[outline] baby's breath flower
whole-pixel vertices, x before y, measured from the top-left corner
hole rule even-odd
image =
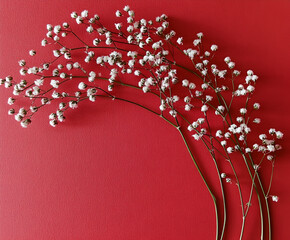
[[[232,69],[235,67],[235,63],[233,62],[229,62],[228,65],[229,68]]]
[[[260,134],[259,137],[260,140],[265,140],[266,138],[266,134]]]
[[[197,37],[201,39],[204,35],[202,34],[204,33],[200,32],[198,34],[197,32]]]
[[[179,45],[183,45],[183,37],[179,37],[177,40],[177,42]]]
[[[48,31],[52,31],[53,30],[53,26],[51,24],[47,24],[46,27],[46,28]]]
[[[218,47],[217,45],[211,45],[211,51],[217,51]]]
[[[222,131],[221,130],[217,130],[216,133],[216,137],[222,138],[223,136]]]
[[[272,201],[274,202],[278,202],[279,198],[278,196],[272,196]]]
[[[189,89],[191,89],[191,90],[196,88],[196,85],[193,83],[189,83]]]
[[[250,153],[251,151],[251,149],[250,148],[246,148],[245,151],[245,153]]]
[[[226,182],[229,183],[231,183],[231,178],[226,178]]]
[[[226,57],[224,60],[227,64],[231,61],[230,57]]]
[[[191,136],[193,136],[195,140],[200,140],[201,136],[198,134],[194,134]]]
[[[248,76],[252,76],[254,74],[252,70],[248,70],[247,73]]]
[[[186,104],[185,107],[185,111],[190,111],[192,108],[193,107],[189,104]]]
[[[122,23],[115,23],[115,27],[117,30],[121,30],[122,26]]]
[[[261,119],[259,118],[255,118],[253,121],[254,123],[259,124],[261,121]]]
[[[49,123],[52,127],[56,127],[56,126],[58,123],[56,119],[52,119],[54,120],[50,120]]]
[[[186,79],[185,78],[182,82],[182,86],[184,87],[188,87],[189,85],[189,81]]]
[[[69,28],[69,24],[66,22],[65,21],[62,25],[64,29],[65,27],[65,29]]]
[[[258,103],[254,103],[253,107],[256,111],[257,110],[260,108],[260,104]]]
[[[81,16],[84,18],[88,17],[88,10],[84,10],[81,12]]]
[[[71,17],[75,19],[76,17],[77,19],[78,14],[76,12],[72,12],[71,15]],[[49,31],[50,31],[50,30],[49,29]]]
[[[255,171],[258,171],[260,167],[258,164],[254,164],[253,167]]]
[[[201,108],[201,111],[205,113],[208,109],[208,106],[207,105],[203,105]]]
[[[276,131],[276,135],[277,139],[282,139],[283,137],[283,133],[280,131]]]
[[[198,118],[197,121],[199,124],[203,124],[205,121],[205,119],[203,118]]]
[[[31,122],[31,120],[30,119],[26,119],[23,121],[21,121],[21,125],[23,128],[27,128],[28,126]]]
[[[127,12],[130,11],[130,7],[127,5],[126,5],[123,10]]]
[[[81,90],[85,90],[87,86],[84,82],[80,82],[78,86],[79,89]]]
[[[272,129],[269,129],[269,134],[271,134],[272,135],[276,133],[276,130],[274,128],[270,128]]]
[[[234,150],[232,147],[229,147],[228,146],[227,151],[230,155],[231,152],[232,154]]]
[[[267,160],[271,161],[271,159],[272,161],[274,157],[272,156],[274,155],[267,155]]]
[[[117,17],[121,17],[122,15],[121,11],[117,10],[115,14],[116,16]]]
[[[9,105],[13,105],[15,101],[15,99],[11,97],[8,98],[8,103]]]
[[[274,152],[275,151],[275,147],[272,145],[267,145],[267,150],[270,152]]]
[[[193,42],[194,47],[195,46],[199,46],[197,45],[201,44],[201,40],[199,39],[195,39]]]
[[[36,51],[34,50],[30,50],[29,53],[30,56],[34,56],[36,53]]]
[[[79,24],[83,23],[83,18],[81,16],[77,16],[76,19],[76,23]]]
[[[244,115],[247,113],[247,109],[245,108],[241,108],[240,111],[241,114]]]
[[[20,60],[18,63],[20,64],[18,65],[22,67],[26,65],[26,61],[25,60]]]
[[[226,178],[226,173],[221,173],[221,178]]]
[[[88,26],[86,30],[88,33],[92,33],[94,30],[94,29],[91,25],[89,26]]]
[[[59,81],[57,80],[51,80],[50,85],[54,88],[58,88],[59,84]]]
[[[9,108],[8,115],[12,115],[15,114],[15,109],[11,108],[10,110]]]

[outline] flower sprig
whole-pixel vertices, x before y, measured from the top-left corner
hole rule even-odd
[[[261,239],[264,239],[263,201],[266,205],[269,239],[271,239],[271,223],[268,199],[270,198],[276,203],[279,198],[275,194],[270,196],[276,152],[282,148],[279,142],[283,137],[283,132],[270,128],[268,133],[257,133],[256,125],[261,123],[261,119],[254,116],[260,110],[261,104],[252,101],[258,79],[252,70],[247,70],[245,77],[236,67],[236,63],[229,57],[225,57],[223,66],[216,64],[214,58],[219,48],[216,44],[206,47],[203,33],[197,33],[190,47],[184,42],[184,38],[176,35],[175,31],[170,29],[167,15],[163,14],[154,20],[136,19],[134,11],[126,5],[122,11],[117,10],[115,14],[118,20],[114,25],[114,30],[104,26],[98,14],[90,15],[87,9],[80,13],[72,12],[71,17],[76,23],[84,28],[84,34],[80,35],[76,33],[70,23],[65,22],[60,25],[47,25],[46,37],[41,41],[41,46],[52,46],[52,60],[36,66],[29,66],[25,60],[19,60],[20,74],[23,78],[29,77],[34,79],[15,81],[11,75],[0,80],[0,84],[13,89],[13,96],[9,97],[8,104],[12,107],[8,112],[25,128],[30,125],[35,114],[41,109],[50,104],[55,104],[56,111],[49,114],[49,123],[53,128],[65,121],[66,111],[77,109],[82,101],[98,102],[98,99],[103,98],[130,103],[142,108],[160,117],[179,131],[197,170],[205,184],[213,201],[216,217],[216,239],[223,239],[226,228],[227,207],[223,184],[233,183],[237,186],[241,209],[241,228],[240,239],[242,239],[247,216],[251,205],[253,194],[257,195],[260,211]],[[213,188],[209,185],[196,159],[188,143],[192,140],[200,141],[209,152],[217,172],[223,205],[219,210]],[[250,192],[246,192],[240,182],[236,169],[236,161],[242,161],[248,172],[249,178]],[[132,88],[140,93],[140,99],[121,98],[119,94],[123,88]],[[262,184],[259,173],[270,165],[272,169],[268,187]],[[142,94],[150,95],[155,104],[153,108],[147,107],[146,102],[142,102]],[[25,106],[19,106],[18,102],[19,98],[27,100]],[[223,210],[223,223],[219,223],[219,212]],[[221,170],[228,164],[232,172],[225,172]],[[30,50],[29,55],[34,57],[38,55],[35,50]],[[184,72],[189,75],[186,79],[181,77]],[[187,140],[188,134],[193,137]],[[222,163],[217,159],[225,159]],[[68,44],[74,42],[73,46]]]

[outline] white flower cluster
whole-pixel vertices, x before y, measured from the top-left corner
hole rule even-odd
[[[87,9],[80,13],[72,12],[71,17],[78,27],[84,27],[84,35],[78,35],[67,22],[54,26],[48,23],[46,37],[42,39],[41,46],[51,45],[53,59],[38,66],[29,67],[25,60],[19,60],[20,73],[23,78],[32,79],[16,81],[10,76],[0,80],[0,85],[13,89],[13,97],[8,98],[8,105],[15,106],[7,111],[25,128],[31,124],[31,119],[38,110],[51,103],[56,103],[57,110],[49,115],[49,124],[54,127],[65,121],[65,110],[78,109],[80,102],[85,100],[96,102],[97,97],[117,99],[116,95],[121,87],[128,87],[139,90],[140,94],[156,97],[155,109],[149,110],[165,119],[181,131],[182,123],[186,123],[191,136],[195,140],[201,140],[207,147],[213,157],[218,153],[229,162],[232,156],[239,154],[251,163],[251,169],[256,175],[262,168],[261,162],[254,161],[251,154],[260,155],[273,163],[276,157],[276,152],[282,148],[278,142],[283,137],[283,133],[271,128],[268,134],[259,134],[260,143],[255,143],[254,134],[261,119],[252,115],[261,108],[258,102],[251,103],[258,77],[252,70],[248,70],[241,82],[241,71],[236,69],[236,63],[227,56],[219,67],[213,60],[219,48],[214,43],[209,47],[203,44],[205,35],[201,32],[197,33],[189,44],[180,36],[176,36],[176,32],[169,29],[168,17],[163,13],[154,20],[136,19],[134,11],[129,6],[125,6],[122,10],[117,10],[115,14],[118,20],[112,30],[104,26],[98,14],[90,15]],[[231,184],[236,180],[222,172],[219,177]],[[18,106],[18,98],[23,97],[29,102],[27,106]],[[30,56],[36,57],[36,49],[28,51]],[[180,61],[178,55],[185,56],[186,61]],[[73,43],[76,47],[66,46],[67,42]],[[273,201],[278,201],[278,196],[272,196]],[[138,102],[136,105],[149,109]],[[133,104],[132,100],[122,99]]]

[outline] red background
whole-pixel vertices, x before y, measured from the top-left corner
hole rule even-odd
[[[143,110],[125,103],[103,102],[96,104],[88,104],[70,114],[65,124],[53,129],[48,125],[47,114],[39,114],[29,129],[23,129],[7,115],[8,108],[6,101],[9,94],[1,87],[0,116],[1,120],[0,131],[0,239],[7,240],[42,239],[71,240],[96,239],[102,240],[159,239],[173,240],[178,239],[214,239],[214,214],[211,200],[194,168],[178,132],[158,118]],[[105,22],[112,23],[115,10],[128,4],[135,10],[137,17],[152,18],[163,13],[170,17],[172,26],[180,34],[188,38],[202,30],[208,39],[219,46],[221,57],[230,55],[242,70],[251,68],[260,76],[256,96],[263,107],[263,128],[275,127],[284,132],[287,139],[290,134],[288,125],[290,121],[289,106],[289,20],[290,2],[281,0],[271,1],[235,1],[231,0],[213,1],[170,1],[166,0],[148,1],[78,1],[0,0],[0,69],[1,77],[18,74],[18,59],[27,58],[27,51],[36,47],[46,32],[45,27],[47,23],[58,24],[69,19],[70,11],[80,11],[84,9],[99,13]],[[288,217],[290,212],[289,201],[289,161],[288,156],[289,141],[284,140],[283,149],[276,163],[272,192],[280,197],[280,201],[274,204],[270,203],[273,219],[273,239],[289,239]],[[228,210],[234,213],[227,223],[226,239],[238,239],[239,227],[239,206],[231,203]],[[251,222],[254,224],[246,229],[245,239],[259,239],[259,223],[253,222],[253,215],[259,213],[253,208]],[[206,156],[204,152],[198,151],[197,157]],[[206,169],[205,163],[201,166]],[[210,182],[215,185],[214,179]]]

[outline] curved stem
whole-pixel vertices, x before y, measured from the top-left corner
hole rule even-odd
[[[259,204],[261,221],[261,239],[265,238],[264,237],[264,225],[263,212],[262,205],[260,197],[260,194],[255,183],[254,184],[255,192],[256,192]],[[177,63],[173,63],[177,66],[193,74],[203,80],[203,79],[199,74],[192,70]],[[270,216],[269,207],[267,201],[265,201],[266,203],[267,211],[269,226],[269,235],[270,235],[269,239],[271,239],[271,231]],[[254,180],[250,169],[248,164],[247,159],[241,151],[241,153],[242,155],[249,174],[252,181]],[[225,100],[221,94],[220,93],[216,93],[218,97],[219,102],[221,98],[228,112],[229,109],[227,104]],[[240,148],[240,145],[238,141],[236,136],[234,134],[235,140],[235,142],[233,139],[234,144],[237,144]],[[259,175],[257,175],[257,176],[261,189],[263,189],[263,186],[260,180]],[[232,122],[232,118],[230,113],[228,113],[231,122]],[[212,89],[213,87],[210,83],[209,85]],[[227,120],[228,127],[230,125]],[[265,193],[262,194],[265,196]],[[265,191],[263,190],[262,190],[263,192]]]
[[[176,125],[162,115],[161,115],[154,111],[142,105],[129,100],[117,97],[113,97],[113,98],[110,96],[99,95],[99,96],[112,98],[114,101],[114,99],[127,102],[133,104],[151,112],[152,113],[161,117],[167,122],[169,123],[177,129],[181,135],[184,142],[189,153],[194,164],[206,187],[209,192],[214,204],[216,219],[216,240],[218,240],[219,234],[219,228],[218,211],[217,206],[216,199],[204,176],[201,171],[196,161],[185,137],[179,126]]]
[[[198,171],[198,172],[207,188],[211,196],[212,200],[214,204],[215,209],[216,221],[216,240],[218,240],[219,234],[219,219],[218,215],[217,204],[216,199],[214,195],[201,171],[194,157],[186,139],[183,133],[180,128],[180,126],[177,127],[177,128],[182,137],[188,151],[195,166]]]

